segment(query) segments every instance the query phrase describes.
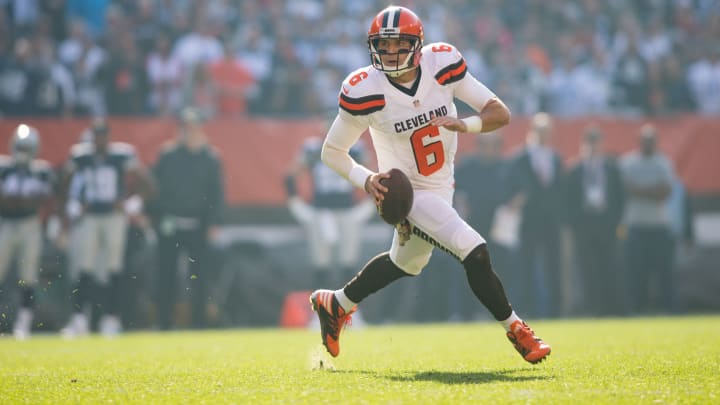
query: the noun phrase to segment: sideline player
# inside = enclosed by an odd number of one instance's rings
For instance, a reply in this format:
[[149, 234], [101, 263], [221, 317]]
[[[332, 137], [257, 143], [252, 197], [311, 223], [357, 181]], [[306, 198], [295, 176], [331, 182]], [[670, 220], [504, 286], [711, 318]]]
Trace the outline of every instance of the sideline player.
[[[312, 136], [303, 142], [295, 164], [286, 178], [286, 189], [289, 197], [288, 204], [292, 214], [305, 230], [314, 268], [313, 285], [325, 285], [337, 278], [331, 276], [332, 268], [337, 268], [338, 274], [343, 278], [355, 273], [355, 269], [358, 264], [361, 244], [361, 232], [363, 224], [373, 215], [375, 208], [371, 200], [366, 197], [356, 203], [354, 187], [321, 161], [322, 138]], [[312, 182], [312, 196], [309, 202], [304, 201], [297, 193], [296, 179], [302, 172], [307, 172]], [[348, 153], [357, 161], [363, 162], [364, 150], [360, 143], [355, 143]]]
[[[505, 328], [510, 341], [526, 361], [536, 363], [546, 358], [551, 350], [513, 311], [500, 280], [492, 268], [486, 242], [480, 234], [463, 221], [452, 206], [453, 188], [453, 163], [457, 146], [457, 132], [472, 133], [493, 131], [507, 124], [510, 118], [510, 111], [493, 93], [468, 73], [465, 60], [456, 48], [446, 43], [433, 43], [423, 46], [423, 26], [418, 17], [407, 8], [391, 6], [381, 11], [372, 21], [368, 34], [368, 44], [372, 64], [351, 73], [342, 83], [339, 98], [339, 112], [327, 135], [322, 152], [322, 160], [357, 187], [363, 188], [378, 202], [387, 190], [380, 182], [391, 168], [399, 168], [408, 175], [414, 190], [414, 203], [406, 221], [396, 228], [390, 250], [371, 259], [357, 275], [340, 290], [315, 290], [310, 298], [320, 320], [322, 341], [331, 356], [339, 355], [339, 335], [360, 301], [399, 278], [418, 275], [428, 262], [434, 246], [448, 253], [463, 263], [471, 289], [480, 301]], [[355, 162], [347, 152], [368, 127], [377, 154], [379, 174]], [[479, 114], [458, 120], [454, 101], [456, 97], [471, 106]]]
[[133, 147], [128, 144], [109, 141], [109, 127], [103, 119], [98, 118], [93, 121], [89, 130], [91, 141], [75, 144], [71, 150], [71, 158], [66, 169], [66, 175], [69, 180], [68, 200], [66, 204], [66, 214], [74, 224], [76, 234], [73, 238], [76, 245], [71, 250], [75, 266], [80, 274], [74, 294], [74, 312], [68, 324], [61, 332], [66, 337], [82, 336], [89, 332], [89, 319], [86, 306], [96, 297], [101, 301], [97, 303], [104, 313], [100, 319], [100, 332], [106, 336], [114, 336], [121, 332], [122, 326], [119, 314], [121, 273], [124, 267], [123, 262], [127, 237], [128, 213], [140, 211], [142, 203], [139, 195], [128, 196], [128, 177], [132, 176], [143, 196], [149, 195], [154, 190], [154, 185], [146, 169], [139, 160]]
[[50, 163], [35, 158], [40, 146], [40, 139], [37, 129], [22, 123], [15, 130], [10, 140], [11, 157], [0, 155], [0, 283], [4, 279], [13, 258], [16, 258], [19, 271], [21, 302], [13, 327], [13, 333], [16, 339], [23, 340], [30, 336], [35, 302], [34, 295], [39, 276], [43, 237], [40, 210], [42, 206], [54, 193], [54, 176]]

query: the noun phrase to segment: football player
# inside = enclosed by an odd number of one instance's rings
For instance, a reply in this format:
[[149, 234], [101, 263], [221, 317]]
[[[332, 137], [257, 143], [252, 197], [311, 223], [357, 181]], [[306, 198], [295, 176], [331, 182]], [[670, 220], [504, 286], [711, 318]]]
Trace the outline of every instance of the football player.
[[34, 286], [38, 283], [39, 271], [39, 262], [42, 250], [42, 228], [40, 214], [41, 207], [54, 193], [54, 177], [52, 169], [48, 162], [36, 158], [40, 142], [38, 130], [25, 124], [21, 124], [15, 129], [10, 141], [11, 157], [0, 155], [0, 283], [4, 279], [13, 258], [17, 259], [22, 300], [14, 321], [13, 334], [17, 339], [22, 340], [30, 336], [33, 316], [34, 300]]
[[[288, 202], [290, 211], [295, 218], [305, 229], [310, 249], [312, 263], [314, 267], [314, 285], [326, 285], [331, 278], [330, 273], [332, 267], [338, 267], [343, 277], [355, 273], [360, 251], [362, 225], [371, 217], [375, 209], [371, 200], [366, 198], [356, 203], [355, 190], [352, 185], [321, 161], [322, 138], [312, 137], [304, 141], [295, 164], [286, 178], [286, 188], [289, 198]], [[309, 203], [303, 200], [297, 193], [296, 178], [304, 172], [310, 175], [312, 186], [312, 195]], [[360, 143], [355, 143], [349, 152], [356, 161], [363, 161], [364, 151]]]
[[[464, 266], [471, 289], [480, 301], [505, 328], [507, 337], [526, 361], [536, 363], [546, 358], [551, 350], [512, 309], [501, 282], [493, 269], [485, 240], [461, 218], [452, 206], [453, 188], [453, 163], [457, 146], [457, 133], [476, 133], [496, 130], [509, 122], [510, 112], [501, 100], [468, 72], [465, 59], [455, 47], [447, 43], [424, 44], [423, 24], [412, 11], [404, 7], [390, 6], [381, 11], [372, 21], [368, 34], [368, 42], [371, 64], [352, 72], [342, 83], [339, 96], [339, 110], [323, 144], [322, 160], [357, 187], [362, 188], [379, 203], [388, 190], [380, 182], [391, 168], [398, 168], [407, 174], [414, 188], [414, 202], [406, 221], [396, 228], [390, 249], [371, 259], [357, 275], [340, 290], [315, 290], [309, 298], [320, 319], [322, 341], [332, 357], [339, 354], [339, 335], [360, 301], [399, 278], [418, 275], [428, 262], [433, 248], [437, 247], [455, 257]], [[368, 128], [377, 155], [379, 172], [375, 173], [353, 159], [347, 151]], [[459, 119], [454, 101], [456, 97], [471, 106], [478, 114]]]
[[87, 306], [95, 296], [103, 301], [96, 304], [103, 312], [100, 322], [100, 331], [104, 336], [118, 335], [122, 328], [119, 312], [120, 277], [123, 267], [128, 219], [127, 215], [141, 211], [142, 199], [138, 194], [130, 196], [127, 188], [128, 176], [133, 176], [141, 195], [148, 196], [155, 188], [145, 167], [141, 164], [132, 145], [118, 142], [109, 142], [109, 127], [103, 119], [95, 119], [89, 130], [90, 140], [73, 145], [66, 170], [69, 186], [67, 193], [66, 214], [73, 226], [73, 245], [71, 249], [72, 261], [80, 274], [74, 294], [74, 312], [68, 324], [61, 332], [66, 337], [82, 336], [89, 332]]

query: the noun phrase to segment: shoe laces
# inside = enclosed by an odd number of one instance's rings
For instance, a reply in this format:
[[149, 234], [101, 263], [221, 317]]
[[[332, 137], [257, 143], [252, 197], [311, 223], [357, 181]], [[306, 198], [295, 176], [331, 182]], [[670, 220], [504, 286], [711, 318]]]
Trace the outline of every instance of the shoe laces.
[[341, 330], [345, 325], [350, 326], [352, 323], [352, 314], [355, 310], [352, 310], [346, 313], [341, 307], [338, 307], [338, 312], [343, 311], [343, 315], [337, 314], [332, 314], [328, 318], [329, 325], [331, 330], [331, 335], [333, 339], [337, 339]]
[[513, 330], [512, 333], [518, 343], [519, 343], [526, 347], [533, 347], [537, 345], [540, 339], [535, 336], [534, 332], [528, 325], [524, 323], [520, 323], [521, 327], [516, 330]]

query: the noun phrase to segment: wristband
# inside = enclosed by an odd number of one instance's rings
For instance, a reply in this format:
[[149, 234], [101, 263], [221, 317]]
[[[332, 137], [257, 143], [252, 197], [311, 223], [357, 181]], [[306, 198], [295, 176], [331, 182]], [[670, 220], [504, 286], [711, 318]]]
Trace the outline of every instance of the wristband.
[[461, 119], [467, 126], [467, 132], [470, 133], [481, 132], [483, 127], [483, 123], [482, 118], [476, 115], [475, 115]]
[[351, 170], [349, 174], [348, 173], [348, 178], [353, 185], [364, 190], [366, 181], [368, 177], [374, 174], [373, 172], [363, 166], [359, 165], [355, 165]]

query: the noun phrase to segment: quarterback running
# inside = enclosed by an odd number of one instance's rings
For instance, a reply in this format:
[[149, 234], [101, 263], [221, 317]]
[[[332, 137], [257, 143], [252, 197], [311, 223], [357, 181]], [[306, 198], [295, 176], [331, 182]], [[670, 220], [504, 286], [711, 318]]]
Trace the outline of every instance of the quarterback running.
[[[423, 26], [419, 18], [407, 7], [389, 6], [375, 16], [367, 33], [371, 64], [350, 73], [341, 85], [338, 113], [325, 139], [321, 155], [324, 163], [358, 187], [363, 189], [379, 204], [388, 190], [381, 182], [394, 167], [402, 170], [409, 178], [413, 188], [413, 204], [406, 220], [397, 225], [390, 249], [371, 259], [354, 278], [339, 290], [315, 290], [309, 299], [320, 320], [322, 341], [330, 355], [336, 356], [340, 353], [339, 338], [344, 326], [362, 300], [400, 278], [419, 275], [436, 247], [459, 260], [464, 267], [470, 287], [478, 299], [505, 328], [507, 337], [525, 360], [536, 364], [547, 357], [551, 350], [512, 309], [501, 282], [491, 266], [490, 256], [484, 238], [463, 220], [452, 206], [454, 158], [457, 148], [457, 133], [476, 133], [492, 131], [508, 124], [510, 111], [498, 97], [469, 73], [464, 58], [453, 45], [441, 42], [424, 44]], [[379, 173], [375, 173], [353, 159], [348, 151], [368, 128], [376, 152]], [[459, 119], [454, 101], [455, 97], [471, 106], [478, 114]]]

